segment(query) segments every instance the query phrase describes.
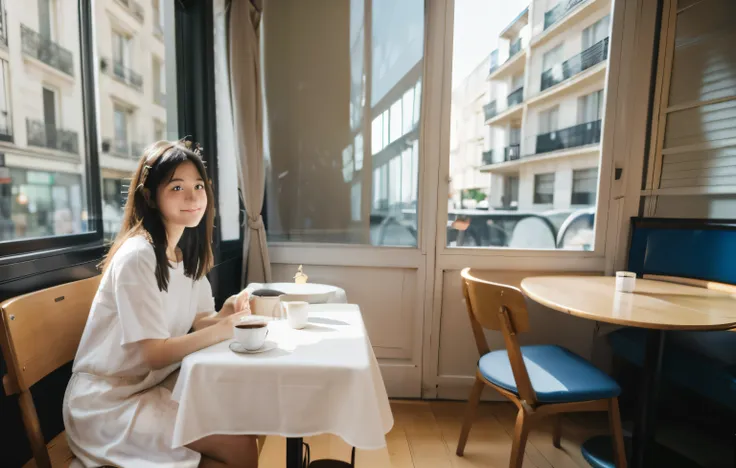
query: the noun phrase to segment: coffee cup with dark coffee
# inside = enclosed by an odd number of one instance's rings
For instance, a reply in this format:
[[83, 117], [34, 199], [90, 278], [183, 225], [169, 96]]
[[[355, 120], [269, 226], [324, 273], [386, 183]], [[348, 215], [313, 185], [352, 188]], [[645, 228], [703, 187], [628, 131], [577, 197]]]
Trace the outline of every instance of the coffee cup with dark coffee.
[[254, 351], [259, 349], [264, 345], [268, 332], [268, 327], [266, 321], [248, 321], [236, 324], [234, 328], [234, 338], [242, 347], [249, 351]]

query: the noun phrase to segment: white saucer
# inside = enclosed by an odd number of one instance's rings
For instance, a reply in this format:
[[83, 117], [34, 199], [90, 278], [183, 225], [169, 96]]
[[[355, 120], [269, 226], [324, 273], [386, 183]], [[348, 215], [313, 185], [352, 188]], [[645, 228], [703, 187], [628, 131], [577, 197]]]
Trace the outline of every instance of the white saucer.
[[262, 347], [256, 350], [248, 350], [243, 347], [239, 342], [234, 341], [229, 344], [229, 349], [234, 352], [241, 354], [256, 354], [266, 352], [276, 348], [278, 343], [271, 341], [266, 340]]

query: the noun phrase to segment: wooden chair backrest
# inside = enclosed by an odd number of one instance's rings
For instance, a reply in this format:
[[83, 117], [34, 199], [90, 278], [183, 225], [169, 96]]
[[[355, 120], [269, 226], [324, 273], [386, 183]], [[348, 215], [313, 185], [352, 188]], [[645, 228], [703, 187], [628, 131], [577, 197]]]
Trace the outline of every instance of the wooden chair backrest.
[[0, 304], [0, 346], [8, 368], [8, 374], [2, 378], [6, 395], [19, 393], [19, 404], [24, 425], [38, 468], [51, 468], [51, 462], [30, 391], [30, 387], [53, 371], [74, 359], [101, 276], [101, 274], [90, 278], [30, 293], [7, 300]]
[[11, 394], [26, 390], [53, 371], [74, 359], [101, 276], [99, 275], [90, 278], [37, 291], [10, 299], [0, 304], [0, 325], [2, 333], [0, 343], [11, 377], [17, 386]]
[[479, 354], [483, 355], [490, 351], [483, 330], [485, 328], [502, 332], [514, 377], [520, 398], [531, 405], [536, 404], [536, 395], [531, 385], [527, 369], [524, 363], [519, 344], [517, 334], [528, 331], [529, 327], [528, 313], [524, 296], [518, 288], [512, 286], [495, 283], [477, 278], [468, 267], [461, 271], [463, 292], [470, 321]]

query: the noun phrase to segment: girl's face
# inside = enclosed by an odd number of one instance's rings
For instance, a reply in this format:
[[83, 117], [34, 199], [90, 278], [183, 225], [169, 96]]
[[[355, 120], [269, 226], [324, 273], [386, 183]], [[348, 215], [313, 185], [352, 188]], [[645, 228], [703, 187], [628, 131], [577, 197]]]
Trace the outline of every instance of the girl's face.
[[185, 161], [175, 168], [170, 180], [164, 180], [157, 189], [157, 205], [166, 226], [195, 227], [199, 224], [203, 217], [207, 206], [207, 197], [204, 182], [195, 164], [190, 161]]

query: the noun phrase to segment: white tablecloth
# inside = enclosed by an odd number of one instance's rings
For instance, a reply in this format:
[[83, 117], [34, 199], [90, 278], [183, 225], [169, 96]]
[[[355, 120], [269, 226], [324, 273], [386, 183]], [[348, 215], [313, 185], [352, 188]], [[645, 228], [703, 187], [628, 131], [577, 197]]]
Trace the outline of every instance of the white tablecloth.
[[386, 446], [385, 435], [394, 423], [382, 377], [357, 305], [341, 304], [310, 305], [309, 325], [304, 330], [293, 330], [282, 320], [270, 322], [268, 340], [278, 343], [278, 348], [259, 354], [239, 355], [229, 350], [228, 341], [192, 354], [184, 359], [173, 395], [179, 406], [173, 436], [173, 446], [178, 447], [212, 434], [226, 434], [279, 435], [287, 437], [303, 437], [327, 433], [338, 435], [351, 445], [361, 449], [378, 449]]
[[[313, 285], [317, 287], [317, 289], [321, 291], [324, 286], [331, 288], [334, 288], [334, 293], [328, 295], [327, 301], [320, 301], [318, 302], [335, 303], [348, 303], [345, 291], [343, 289], [333, 286], [313, 284], [314, 283], [308, 283], [303, 285], [292, 283], [251, 283], [244, 289], [250, 293], [257, 290], [265, 288], [278, 290], [286, 293], [307, 294], [308, 296], [309, 287]], [[322, 294], [317, 294], [321, 299]]]

